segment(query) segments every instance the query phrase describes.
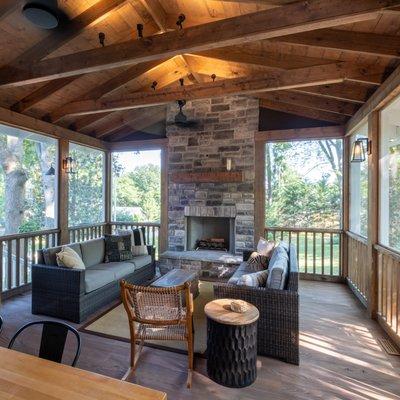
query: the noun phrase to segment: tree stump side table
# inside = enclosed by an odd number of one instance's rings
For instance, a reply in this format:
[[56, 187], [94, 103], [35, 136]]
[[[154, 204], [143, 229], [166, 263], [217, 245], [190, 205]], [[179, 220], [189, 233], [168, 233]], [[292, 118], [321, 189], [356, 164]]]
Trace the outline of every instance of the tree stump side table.
[[205, 313], [207, 317], [207, 368], [208, 376], [214, 381], [225, 386], [235, 388], [247, 387], [255, 381], [257, 374], [256, 364], [257, 358], [257, 323], [259, 316], [258, 308], [247, 302], [249, 309], [244, 313], [238, 313], [231, 311], [230, 306], [232, 299], [218, 299], [210, 302], [205, 306]]

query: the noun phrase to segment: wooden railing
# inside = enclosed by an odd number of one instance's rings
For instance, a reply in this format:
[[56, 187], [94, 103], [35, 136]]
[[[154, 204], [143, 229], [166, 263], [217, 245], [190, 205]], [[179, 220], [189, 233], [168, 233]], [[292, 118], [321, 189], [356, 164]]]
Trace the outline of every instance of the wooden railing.
[[160, 223], [144, 222], [111, 222], [111, 232], [114, 233], [116, 229], [134, 229], [140, 227], [146, 227], [146, 243], [155, 247], [156, 251], [156, 256], [158, 259], [158, 255], [160, 251], [159, 245], [160, 246], [159, 234], [160, 230]]
[[104, 235], [106, 229], [107, 223], [99, 223], [97, 224], [89, 224], [72, 227], [69, 228], [69, 234], [70, 242], [73, 243], [80, 242], [92, 239], [98, 238]]
[[36, 251], [43, 248], [57, 245], [57, 237], [59, 233], [57, 229], [43, 231], [5, 236], [0, 237], [0, 292], [3, 298], [9, 297], [13, 294], [29, 289], [31, 281], [31, 266], [36, 260]]
[[368, 272], [367, 268], [368, 264], [367, 255], [368, 257], [367, 239], [350, 232], [346, 232], [347, 237], [348, 255], [347, 280], [348, 284], [355, 294], [364, 305], [367, 306], [368, 286]]
[[342, 276], [342, 250], [343, 232], [339, 229], [316, 229], [310, 228], [306, 229], [300, 228], [272, 227], [266, 227], [264, 231], [265, 237], [269, 240], [283, 240], [296, 246], [299, 270], [303, 278], [330, 279], [340, 279]]
[[378, 320], [381, 325], [400, 347], [400, 254], [394, 252], [382, 246], [376, 245], [375, 248], [378, 254]]

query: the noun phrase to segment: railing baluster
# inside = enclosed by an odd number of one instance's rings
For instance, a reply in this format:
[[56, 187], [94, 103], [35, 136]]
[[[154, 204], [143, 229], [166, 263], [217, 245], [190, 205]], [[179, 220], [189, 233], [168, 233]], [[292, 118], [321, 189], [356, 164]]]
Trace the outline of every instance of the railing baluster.
[[316, 274], [316, 234], [314, 231], [312, 236], [313, 238], [313, 274]]
[[333, 235], [334, 234], [330, 233], [330, 274], [332, 277], [333, 273]]
[[5, 287], [3, 280], [5, 276], [5, 273], [3, 273], [4, 262], [3, 257], [3, 248], [4, 242], [2, 241], [0, 241], [0, 295], [3, 291], [4, 286]]
[[325, 267], [324, 269], [325, 263], [325, 237], [323, 231], [321, 234], [321, 245], [322, 243], [321, 250], [321, 272], [323, 276], [325, 273]]
[[7, 261], [8, 259], [7, 266], [7, 288], [9, 291], [12, 287], [12, 242], [13, 241], [9, 240], [7, 242]]
[[305, 252], [305, 273], [308, 273], [308, 239], [307, 232], [305, 232], [304, 250]]
[[23, 259], [23, 264], [24, 262], [23, 269], [23, 283], [26, 284], [28, 283], [28, 244], [29, 238], [24, 238], [24, 242]]
[[16, 249], [15, 250], [15, 285], [16, 287], [20, 286], [20, 240], [18, 237], [15, 242]]

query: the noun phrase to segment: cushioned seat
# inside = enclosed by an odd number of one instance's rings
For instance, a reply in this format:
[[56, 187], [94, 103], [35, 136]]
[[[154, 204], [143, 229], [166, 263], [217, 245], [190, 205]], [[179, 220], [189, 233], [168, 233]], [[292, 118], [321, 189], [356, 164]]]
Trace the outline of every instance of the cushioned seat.
[[99, 269], [89, 268], [85, 270], [85, 288], [86, 294], [100, 288], [114, 281], [115, 281], [115, 275], [111, 268], [109, 269]]
[[103, 238], [98, 238], [100, 239], [95, 239], [80, 243], [82, 259], [86, 267], [91, 267], [100, 264], [104, 262], [105, 252], [105, 242]]
[[135, 266], [133, 262], [112, 262], [108, 263], [103, 263], [87, 268], [87, 270], [103, 270], [112, 272], [115, 280], [119, 280], [132, 273], [135, 271]]
[[271, 258], [269, 265], [269, 273], [267, 281], [267, 287], [273, 289], [279, 289], [281, 290], [285, 288], [286, 283], [289, 271], [289, 259], [288, 254], [284, 246], [279, 245], [275, 249]]
[[136, 256], [131, 260], [129, 260], [129, 262], [133, 262], [136, 268], [136, 269], [140, 269], [149, 264], [152, 262], [152, 259], [150, 255], [142, 255], [140, 256]]
[[245, 274], [249, 273], [254, 272], [249, 266], [247, 262], [242, 262], [232, 276], [228, 281], [229, 284], [237, 284], [238, 280]]

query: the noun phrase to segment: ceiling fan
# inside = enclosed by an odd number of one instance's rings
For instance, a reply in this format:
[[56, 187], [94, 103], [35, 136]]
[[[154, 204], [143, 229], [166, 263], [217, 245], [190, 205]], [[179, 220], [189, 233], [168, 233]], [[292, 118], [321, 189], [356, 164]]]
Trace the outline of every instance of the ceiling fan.
[[24, 17], [36, 26], [42, 29], [46, 29], [48, 30], [57, 28], [63, 25], [71, 19], [66, 12], [60, 8], [58, 4], [58, 0], [33, 0], [26, 2], [22, 9], [22, 13]]
[[188, 120], [188, 117], [184, 114], [183, 109], [183, 108], [186, 104], [186, 100], [178, 100], [177, 103], [179, 110], [179, 112], [175, 115], [174, 122], [169, 123], [169, 125], [173, 125], [184, 128], [193, 128], [198, 126], [199, 122], [194, 120]]

